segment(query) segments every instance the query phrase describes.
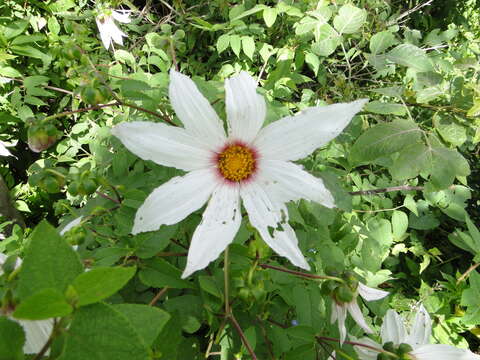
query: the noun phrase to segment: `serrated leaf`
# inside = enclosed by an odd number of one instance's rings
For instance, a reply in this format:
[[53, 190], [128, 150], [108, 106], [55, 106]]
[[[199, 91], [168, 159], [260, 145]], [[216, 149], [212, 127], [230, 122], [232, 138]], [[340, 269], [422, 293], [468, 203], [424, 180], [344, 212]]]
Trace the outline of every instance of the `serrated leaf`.
[[112, 295], [122, 288], [131, 278], [136, 273], [136, 267], [98, 267], [79, 275], [73, 282], [72, 285], [76, 292], [78, 297], [77, 306], [84, 306], [98, 302]]
[[255, 51], [255, 43], [252, 37], [248, 36], [243, 36], [241, 39], [242, 44], [242, 48], [243, 52], [247, 55], [248, 58], [253, 59], [253, 55]]
[[237, 57], [239, 57], [241, 48], [241, 39], [239, 35], [231, 35], [229, 38], [229, 40], [230, 46]]
[[30, 320], [40, 320], [57, 317], [62, 317], [71, 313], [73, 309], [71, 305], [67, 303], [65, 296], [61, 292], [56, 289], [50, 288], [52, 289], [44, 289], [27, 298], [17, 306], [13, 314], [14, 318]]
[[420, 140], [421, 136], [421, 131], [415, 123], [405, 120], [396, 120], [390, 123], [385, 123], [376, 125], [369, 129], [359, 137], [352, 147], [350, 153], [350, 160], [356, 163], [373, 160], [380, 157], [388, 155], [401, 150], [405, 147]]
[[65, 334], [65, 347], [62, 354], [59, 359], [64, 360], [103, 360], [107, 359], [124, 360], [146, 360], [150, 359], [146, 344], [135, 330], [133, 325], [128, 321], [127, 317], [113, 307], [106, 304], [100, 303], [80, 308], [76, 313], [73, 320], [68, 330]]
[[228, 48], [230, 40], [230, 36], [226, 34], [222, 34], [217, 40], [217, 41], [216, 45], [218, 54], [220, 54]]
[[386, 114], [391, 114], [400, 116], [404, 116], [406, 114], [406, 110], [405, 106], [401, 104], [387, 103], [379, 101], [371, 101], [364, 106], [364, 110], [370, 112], [374, 113], [388, 115]]
[[24, 299], [35, 293], [47, 288], [53, 288], [63, 293], [76, 276], [83, 272], [83, 267], [77, 254], [72, 248], [59, 234], [57, 230], [45, 221], [42, 221], [34, 230], [30, 238], [30, 243], [26, 251], [24, 261], [19, 275], [18, 292], [21, 299]]
[[0, 360], [24, 360], [24, 353], [22, 349], [25, 342], [25, 334], [21, 326], [17, 323], [9, 319], [4, 316], [0, 316]]
[[433, 71], [433, 67], [431, 61], [426, 54], [425, 51], [411, 44], [401, 44], [396, 47], [390, 51], [387, 55], [387, 59], [397, 64], [409, 67], [419, 72], [424, 72]]
[[371, 53], [375, 55], [383, 52], [389, 47], [395, 44], [396, 40], [394, 34], [389, 31], [382, 31], [372, 36], [370, 40], [369, 46]]
[[263, 14], [263, 18], [267, 27], [271, 27], [275, 22], [277, 17], [278, 12], [279, 11], [275, 8], [268, 7], [264, 9]]
[[349, 34], [356, 33], [362, 26], [366, 20], [367, 14], [365, 10], [356, 7], [350, 4], [344, 4], [340, 9], [338, 15], [334, 18], [333, 23], [336, 30], [341, 34]]

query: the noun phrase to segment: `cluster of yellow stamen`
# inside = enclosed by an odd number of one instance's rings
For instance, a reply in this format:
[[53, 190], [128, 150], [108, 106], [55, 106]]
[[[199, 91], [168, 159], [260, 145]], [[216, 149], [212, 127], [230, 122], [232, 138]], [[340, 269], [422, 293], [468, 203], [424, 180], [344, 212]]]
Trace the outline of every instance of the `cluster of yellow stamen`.
[[244, 180], [250, 176], [255, 171], [255, 157], [253, 151], [245, 146], [236, 144], [229, 146], [218, 155], [218, 168], [221, 174], [225, 179], [236, 182]]

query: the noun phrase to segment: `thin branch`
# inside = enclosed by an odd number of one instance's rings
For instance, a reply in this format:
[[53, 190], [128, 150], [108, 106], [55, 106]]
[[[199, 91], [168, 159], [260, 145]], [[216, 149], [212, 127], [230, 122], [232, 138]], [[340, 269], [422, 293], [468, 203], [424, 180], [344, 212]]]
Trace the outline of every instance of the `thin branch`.
[[167, 286], [166, 286], [156, 294], [154, 298], [150, 301], [149, 306], [154, 306], [159, 299], [168, 291], [169, 287]]
[[161, 257], [177, 256], [178, 257], [186, 256], [189, 254], [185, 252], [184, 253], [166, 252], [160, 252], [156, 254], [156, 256]]
[[233, 314], [234, 313], [230, 313], [228, 316], [229, 320], [231, 321], [239, 335], [244, 345], [247, 349], [249, 353], [253, 360], [258, 360], [258, 359], [253, 349], [247, 339], [244, 333]]
[[461, 276], [457, 281], [457, 285], [462, 281], [468, 277], [471, 272], [475, 270], [479, 265], [480, 267], [480, 263], [477, 263], [468, 268], [467, 271], [463, 274]]
[[358, 210], [354, 209], [352, 210], [353, 212], [366, 213], [373, 213], [389, 211], [394, 211], [404, 207], [404, 205], [399, 205], [399, 206], [392, 208], [383, 209], [373, 210]]
[[75, 110], [67, 111], [49, 116], [44, 119], [53, 119], [65, 116], [71, 115], [77, 113], [100, 109], [105, 107], [109, 107], [118, 105], [122, 104], [118, 102], [111, 102], [113, 103], [101, 104], [92, 106]]
[[[56, 87], [48, 85], [40, 85], [42, 84], [38, 85], [43, 88], [59, 92], [64, 93], [69, 95], [74, 96], [74, 92], [61, 88]], [[25, 80], [12, 77], [4, 76], [0, 76], [3, 78], [19, 82], [24, 83], [24, 81]]]
[[[383, 349], [372, 346], [357, 342], [349, 341], [344, 341], [345, 345], [346, 344], [354, 345], [364, 347], [369, 349], [380, 353], [384, 353], [391, 354], [390, 352], [386, 351]], [[323, 340], [329, 341], [340, 342], [340, 339], [333, 338], [329, 337], [321, 336], [316, 336], [317, 341], [319, 341], [319, 342]]]
[[306, 278], [322, 280], [334, 280], [336, 281], [343, 282], [343, 280], [339, 278], [332, 276], [327, 276], [310, 274], [297, 271], [291, 270], [284, 268], [266, 264], [259, 264], [259, 266], [263, 268], [267, 268], [287, 273], [297, 276]]
[[350, 195], [373, 195], [381, 193], [391, 192], [398, 191], [420, 191], [424, 190], [424, 186], [420, 186], [400, 185], [402, 186], [398, 186], [383, 188], [357, 191], [349, 192]]
[[96, 194], [102, 197], [118, 204], [122, 203], [121, 202], [120, 200], [116, 199], [113, 198], [106, 194], [99, 191], [96, 191]]
[[424, 3], [420, 4], [419, 4], [414, 7], [413, 8], [406, 11], [399, 15], [395, 20], [388, 23], [386, 24], [389, 26], [393, 25], [393, 24], [397, 23], [403, 18], [408, 16], [412, 13], [416, 11], [417, 11], [423, 7], [430, 5], [433, 1], [434, 0], [429, 0]]

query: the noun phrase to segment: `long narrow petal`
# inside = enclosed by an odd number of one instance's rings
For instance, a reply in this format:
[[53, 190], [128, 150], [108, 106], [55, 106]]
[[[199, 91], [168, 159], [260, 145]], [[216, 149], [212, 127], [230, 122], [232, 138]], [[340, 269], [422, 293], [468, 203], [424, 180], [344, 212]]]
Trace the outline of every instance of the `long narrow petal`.
[[187, 171], [208, 167], [214, 154], [208, 150], [184, 129], [159, 123], [147, 122], [142, 122], [126, 122], [116, 125], [111, 131], [131, 152], [145, 160], [151, 160], [161, 165], [172, 167]]
[[255, 81], [247, 72], [243, 71], [238, 75], [225, 80], [226, 104], [226, 110], [229, 127], [229, 134], [232, 138], [241, 140], [245, 142], [250, 143], [257, 135], [264, 122], [266, 113], [266, 106], [264, 98], [256, 92], [257, 85]]
[[110, 17], [108, 20], [108, 30], [113, 41], [118, 44], [123, 46], [123, 37], [127, 37], [127, 35], [121, 31], [119, 27], [117, 26], [113, 20], [114, 19]]
[[333, 301], [331, 310], [332, 312], [331, 318], [331, 322], [332, 324], [336, 321], [338, 321], [338, 326], [340, 338], [340, 345], [343, 345], [344, 341], [345, 341], [347, 332], [346, 331], [345, 323], [347, 312], [347, 308], [338, 304], [334, 302]]
[[367, 286], [362, 283], [359, 283], [358, 291], [360, 295], [364, 299], [368, 301], [373, 301], [381, 299], [389, 295], [389, 292], [373, 288]]
[[327, 207], [331, 208], [335, 206], [333, 197], [330, 192], [325, 186], [322, 180], [313, 176], [304, 170], [298, 165], [289, 162], [278, 160], [262, 160], [261, 163], [262, 170], [261, 177], [263, 181], [262, 184], [268, 188], [271, 188], [278, 193], [283, 202], [294, 201], [301, 199], [311, 200], [319, 203]]
[[[53, 319], [35, 321], [19, 320], [13, 319], [19, 322], [22, 326], [25, 332], [26, 337], [26, 341], [23, 349], [26, 354], [38, 353], [42, 348], [48, 340], [53, 328]], [[48, 355], [49, 351], [45, 354]]]
[[104, 17], [101, 21], [100, 17], [96, 17], [96, 23], [99, 31], [102, 42], [105, 48], [108, 50], [110, 46], [111, 42], [111, 36], [107, 25], [106, 20]]
[[[356, 345], [352, 347], [354, 348], [354, 349], [358, 355], [360, 360], [376, 360], [379, 353], [379, 352], [370, 349], [366, 347]], [[382, 349], [382, 345], [379, 344], [372, 340], [368, 338], [365, 338], [357, 339], [351, 336], [349, 337], [352, 341], [360, 343], [369, 346], [380, 349]]]
[[136, 214], [132, 231], [133, 235], [142, 232], [157, 230], [162, 224], [169, 225], [174, 224], [184, 219], [184, 218], [204, 205], [214, 190], [218, 182], [212, 169], [202, 169], [200, 170], [195, 170], [181, 177], [174, 177], [164, 184], [157, 188], [146, 198], [145, 202], [141, 205]]
[[0, 156], [9, 156], [11, 155], [10, 151], [6, 148], [2, 142], [0, 140]]
[[298, 247], [298, 242], [295, 233], [288, 223], [288, 213], [286, 208], [275, 202], [257, 182], [252, 182], [241, 187], [240, 192], [244, 207], [247, 211], [251, 224], [258, 230], [263, 239], [276, 253], [287, 258], [296, 266], [309, 270], [310, 268], [303, 255]]
[[429, 341], [431, 333], [431, 318], [426, 310], [423, 305], [420, 305], [415, 317], [410, 333], [408, 337], [407, 342], [414, 347], [420, 345], [429, 344]]
[[429, 344], [420, 346], [410, 353], [417, 360], [433, 360], [431, 359], [440, 360], [480, 360], [480, 356], [473, 353], [468, 350], [464, 349], [459, 349], [453, 346], [448, 345], [438, 344], [432, 345]]
[[356, 300], [354, 300], [346, 304], [347, 308], [348, 311], [357, 324], [367, 333], [370, 334], [374, 332], [370, 329], [370, 328], [365, 321], [364, 317], [358, 305]]
[[112, 13], [113, 18], [118, 21], [124, 23], [130, 23], [131, 21], [131, 19], [129, 17], [131, 13], [131, 11], [125, 10], [113, 10]]
[[310, 108], [301, 112], [295, 116], [286, 117], [270, 124], [261, 130], [257, 138], [255, 139], [254, 144], [259, 150], [260, 155], [266, 159], [285, 160], [295, 160], [302, 159], [340, 134], [349, 123], [352, 118], [363, 106], [368, 101], [363, 99], [348, 103], [340, 103], [326, 106]]
[[389, 309], [383, 319], [383, 323], [380, 331], [383, 344], [384, 343], [391, 341], [395, 344], [398, 345], [405, 342], [407, 334], [404, 324], [404, 319], [397, 313], [393, 310]]
[[186, 76], [171, 68], [170, 74], [169, 97], [176, 114], [182, 122], [186, 130], [194, 136], [209, 145], [212, 150], [216, 151], [224, 145], [226, 138], [222, 123], [215, 111], [206, 98], [201, 93], [193, 81]]
[[187, 264], [181, 278], [186, 278], [196, 271], [205, 268], [209, 263], [217, 258], [233, 240], [241, 224], [241, 219], [239, 190], [238, 186], [233, 186], [229, 184], [221, 184], [214, 191], [206, 209], [203, 214], [202, 220], [194, 232], [188, 254]]
[[67, 223], [59, 233], [61, 234], [59, 235], [63, 235], [70, 230], [80, 224], [83, 218], [83, 216], [80, 216], [71, 221]]

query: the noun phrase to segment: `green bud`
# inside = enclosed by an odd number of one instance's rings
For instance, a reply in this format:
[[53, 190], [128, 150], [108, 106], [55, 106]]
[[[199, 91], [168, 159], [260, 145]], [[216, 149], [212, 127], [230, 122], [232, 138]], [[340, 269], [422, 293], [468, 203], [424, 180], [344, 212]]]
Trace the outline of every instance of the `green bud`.
[[67, 189], [68, 192], [73, 196], [77, 196], [79, 193], [79, 187], [78, 182], [74, 181], [70, 183]]
[[354, 299], [355, 295], [353, 291], [348, 287], [344, 285], [341, 285], [335, 289], [334, 294], [335, 299], [338, 300], [343, 303], [347, 303], [352, 301]]
[[331, 276], [340, 277], [340, 273], [336, 268], [331, 266], [327, 266], [325, 269], [325, 273], [329, 276]]
[[92, 179], [88, 179], [82, 183], [83, 187], [83, 188], [86, 195], [89, 195], [95, 192], [98, 187], [97, 182]]
[[377, 360], [392, 360], [394, 359], [391, 355], [384, 353], [379, 353], [377, 356]]
[[396, 352], [394, 345], [395, 344], [391, 341], [388, 342], [386, 342], [383, 346], [384, 351], [385, 350], [393, 353]]
[[399, 345], [398, 350], [398, 351], [400, 355], [406, 354], [412, 351], [413, 351], [413, 349], [409, 344], [403, 343]]
[[324, 295], [328, 295], [326, 296], [332, 295], [335, 290], [340, 284], [339, 282], [332, 280], [328, 280], [324, 282], [321, 287], [321, 293]]
[[58, 182], [56, 178], [52, 176], [47, 176], [40, 183], [42, 188], [49, 193], [54, 194], [52, 193], [57, 193], [60, 191], [60, 187]]

